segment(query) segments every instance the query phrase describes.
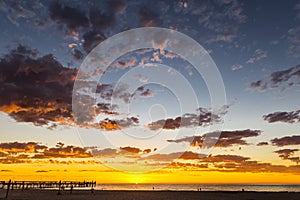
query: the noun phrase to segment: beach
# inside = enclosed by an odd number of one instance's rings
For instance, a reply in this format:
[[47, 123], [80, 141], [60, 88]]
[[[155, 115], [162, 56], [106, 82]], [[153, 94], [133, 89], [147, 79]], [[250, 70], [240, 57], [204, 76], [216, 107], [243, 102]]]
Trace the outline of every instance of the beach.
[[[58, 195], [58, 190], [47, 190], [31, 189], [29, 190], [17, 190], [9, 191], [8, 198], [6, 199], [15, 200], [72, 200], [82, 199], [87, 200], [131, 200], [165, 200], [169, 199], [176, 200], [191, 200], [195, 199], [208, 200], [231, 200], [235, 199], [242, 200], [283, 200], [287, 199], [292, 200], [300, 200], [300, 192], [269, 192], [231, 191], [141, 191], [101, 190], [94, 190], [93, 193], [89, 190], [74, 190], [71, 195], [69, 190], [62, 191], [60, 195]], [[5, 199], [6, 190], [2, 189], [0, 195], [0, 199]]]

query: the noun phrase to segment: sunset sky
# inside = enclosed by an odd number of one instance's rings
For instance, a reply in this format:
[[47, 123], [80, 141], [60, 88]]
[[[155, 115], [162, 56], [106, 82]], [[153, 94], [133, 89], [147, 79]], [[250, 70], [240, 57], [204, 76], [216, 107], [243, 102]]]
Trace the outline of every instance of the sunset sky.
[[[300, 183], [300, 1], [221, 0], [151, 1], [142, 0], [70, 1], [20, 1], [0, 0], [0, 117], [1, 121], [0, 146], [0, 180], [95, 180], [99, 183]], [[169, 29], [171, 36], [181, 33], [201, 45], [202, 61], [196, 63], [202, 71], [183, 55], [198, 55], [193, 49], [183, 45], [178, 54], [164, 49], [181, 41], [180, 37], [173, 40], [159, 35], [151, 41], [151, 48], [142, 48], [127, 52], [108, 64], [103, 61], [117, 52], [99, 52], [101, 44], [116, 45], [125, 49], [131, 45], [126, 39], [119, 41], [111, 37], [124, 31], [144, 27], [159, 27]], [[146, 36], [153, 29], [144, 29]], [[211, 72], [212, 76], [206, 77]]]

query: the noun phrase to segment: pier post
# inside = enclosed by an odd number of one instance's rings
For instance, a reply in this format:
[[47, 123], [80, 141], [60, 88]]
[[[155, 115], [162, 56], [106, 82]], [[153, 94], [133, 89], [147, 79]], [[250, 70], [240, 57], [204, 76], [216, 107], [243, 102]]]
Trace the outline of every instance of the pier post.
[[8, 194], [10, 187], [11, 183], [11, 179], [10, 179], [7, 186], [6, 197], [5, 196], [6, 200], [8, 198]]
[[61, 193], [60, 189], [61, 191], [61, 179], [59, 182], [59, 188], [57, 196], [58, 195], [62, 194]]
[[24, 189], [24, 184], [25, 184], [23, 180], [22, 185], [22, 192]]
[[73, 184], [71, 182], [70, 190], [70, 194], [72, 194], [73, 190]]

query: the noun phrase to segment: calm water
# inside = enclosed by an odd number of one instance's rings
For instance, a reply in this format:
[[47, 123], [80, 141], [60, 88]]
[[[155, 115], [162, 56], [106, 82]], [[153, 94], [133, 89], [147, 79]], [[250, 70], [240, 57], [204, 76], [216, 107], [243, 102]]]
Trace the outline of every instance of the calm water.
[[153, 190], [153, 186], [155, 191], [156, 190], [170, 190], [179, 191], [183, 190], [188, 191], [197, 191], [200, 187], [202, 191], [240, 191], [243, 189], [246, 191], [268, 191], [277, 192], [281, 191], [296, 192], [300, 192], [300, 184], [298, 185], [250, 185], [234, 184], [236, 185], [228, 184], [98, 184], [96, 188], [94, 189], [101, 190]]

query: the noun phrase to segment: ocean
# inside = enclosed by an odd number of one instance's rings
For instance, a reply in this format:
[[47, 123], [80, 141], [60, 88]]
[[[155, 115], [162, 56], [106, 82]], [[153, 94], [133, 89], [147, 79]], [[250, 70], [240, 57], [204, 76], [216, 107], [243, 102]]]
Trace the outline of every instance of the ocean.
[[289, 185], [275, 184], [269, 185], [271, 184], [97, 184], [95, 190], [147, 190], [168, 191], [199, 191], [201, 188], [201, 191], [243, 191], [241, 190], [247, 191], [270, 192], [300, 192], [300, 184]]

